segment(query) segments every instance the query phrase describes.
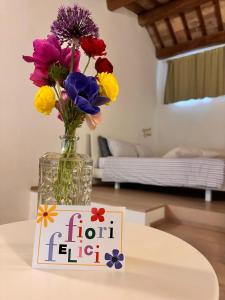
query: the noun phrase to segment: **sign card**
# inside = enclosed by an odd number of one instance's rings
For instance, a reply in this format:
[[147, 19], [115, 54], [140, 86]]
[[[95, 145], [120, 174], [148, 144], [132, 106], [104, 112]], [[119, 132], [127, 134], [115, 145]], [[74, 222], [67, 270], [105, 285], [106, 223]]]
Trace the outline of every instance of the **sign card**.
[[124, 234], [124, 229], [123, 227], [125, 208], [120, 207], [104, 208], [99, 208], [88, 206], [43, 205], [40, 205], [38, 211], [36, 226], [32, 268], [51, 269], [75, 269], [86, 270], [123, 270], [125, 263], [123, 240]]

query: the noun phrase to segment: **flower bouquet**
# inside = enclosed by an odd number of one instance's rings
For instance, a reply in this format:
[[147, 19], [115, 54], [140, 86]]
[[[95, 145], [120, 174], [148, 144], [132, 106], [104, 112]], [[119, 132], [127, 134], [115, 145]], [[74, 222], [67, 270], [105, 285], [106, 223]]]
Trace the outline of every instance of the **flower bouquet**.
[[[95, 129], [101, 120], [101, 114], [100, 107], [115, 101], [119, 92], [119, 87], [116, 78], [113, 73], [113, 66], [106, 57], [106, 46], [103, 40], [99, 38], [99, 29], [93, 21], [89, 11], [78, 6], [77, 4], [71, 7], [60, 7], [58, 11], [57, 19], [52, 23], [51, 32], [46, 39], [38, 39], [34, 40], [33, 45], [34, 51], [32, 56], [22, 56], [26, 62], [34, 63], [34, 71], [30, 76], [31, 81], [40, 88], [36, 94], [34, 104], [38, 112], [48, 116], [56, 108], [58, 120], [63, 122], [65, 130], [62, 140], [62, 147], [61, 154], [53, 153], [48, 153], [40, 158], [39, 169], [39, 203], [56, 204], [86, 205], [90, 203], [90, 197], [92, 182], [92, 161], [85, 155], [76, 154], [76, 130], [86, 121], [88, 125], [91, 129]], [[95, 62], [96, 76], [90, 76], [86, 75], [89, 64], [93, 58]], [[82, 72], [79, 66], [81, 51], [87, 56], [87, 63]]]

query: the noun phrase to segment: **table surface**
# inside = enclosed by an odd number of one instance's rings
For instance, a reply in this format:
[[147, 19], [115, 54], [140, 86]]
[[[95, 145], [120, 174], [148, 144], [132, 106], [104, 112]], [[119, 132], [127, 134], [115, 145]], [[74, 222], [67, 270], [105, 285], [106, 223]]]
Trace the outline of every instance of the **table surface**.
[[171, 235], [153, 228], [135, 224], [126, 224], [125, 232], [126, 258], [126, 268], [125, 272], [57, 270], [36, 270], [31, 267], [35, 221], [25, 221], [0, 226], [0, 300], [41, 300], [74, 299], [85, 300], [89, 299], [96, 300], [102, 299], [113, 300], [140, 300], [144, 299], [153, 300], [219, 300], [218, 280], [212, 267], [203, 255], [187, 243]]

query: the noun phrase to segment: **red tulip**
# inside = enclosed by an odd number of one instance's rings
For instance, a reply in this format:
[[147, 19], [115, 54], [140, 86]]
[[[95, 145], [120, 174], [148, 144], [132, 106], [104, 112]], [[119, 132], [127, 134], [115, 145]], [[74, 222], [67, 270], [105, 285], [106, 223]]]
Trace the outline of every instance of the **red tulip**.
[[106, 46], [103, 40], [91, 36], [87, 36], [80, 39], [80, 43], [81, 47], [84, 51], [89, 57], [102, 56], [106, 54], [105, 52]]
[[110, 61], [106, 58], [103, 58], [99, 57], [96, 62], [95, 67], [97, 71], [97, 73], [113, 73], [113, 66]]

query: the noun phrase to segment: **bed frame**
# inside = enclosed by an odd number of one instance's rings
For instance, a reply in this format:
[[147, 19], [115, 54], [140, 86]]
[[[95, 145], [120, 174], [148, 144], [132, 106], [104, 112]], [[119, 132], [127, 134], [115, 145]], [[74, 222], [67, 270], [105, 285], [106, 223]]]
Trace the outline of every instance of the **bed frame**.
[[[98, 160], [100, 156], [99, 149], [98, 145], [97, 138], [98, 135], [94, 133], [91, 133], [89, 137], [90, 139], [90, 155], [93, 161], [94, 168], [93, 177], [97, 179], [101, 179], [102, 177], [102, 169], [99, 169], [98, 166]], [[212, 194], [213, 190], [208, 188], [205, 189], [203, 188], [198, 187], [200, 188], [195, 187], [198, 189], [204, 189], [205, 191], [205, 202], [211, 202], [212, 200]], [[119, 182], [115, 182], [114, 184], [114, 188], [115, 190], [119, 190], [120, 188], [120, 184]]]
[[[205, 202], [211, 202], [212, 200], [212, 190], [210, 189], [205, 189]], [[114, 182], [114, 188], [115, 190], [119, 190], [120, 188], [120, 183], [116, 182], [115, 184]]]

